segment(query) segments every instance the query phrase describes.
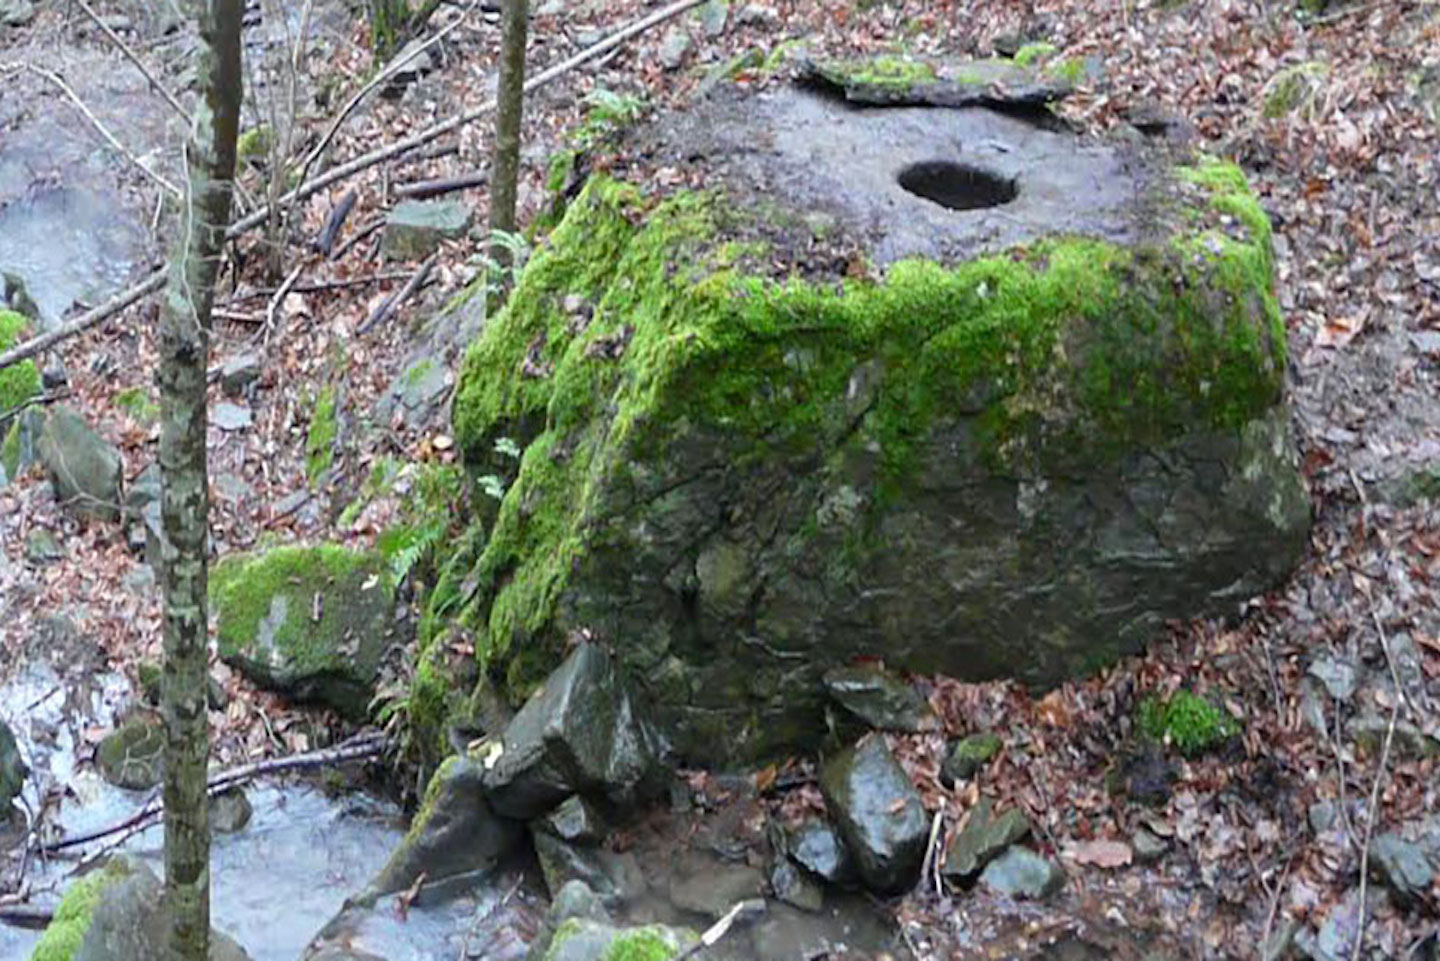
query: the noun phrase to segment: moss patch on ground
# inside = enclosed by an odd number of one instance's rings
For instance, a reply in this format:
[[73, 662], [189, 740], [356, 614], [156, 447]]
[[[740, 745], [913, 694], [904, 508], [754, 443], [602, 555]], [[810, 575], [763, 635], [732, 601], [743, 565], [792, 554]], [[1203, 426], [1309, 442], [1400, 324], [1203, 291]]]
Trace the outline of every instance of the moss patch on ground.
[[[40, 393], [41, 388], [40, 375], [33, 361], [28, 359], [0, 370], [0, 416]], [[10, 349], [20, 342], [28, 330], [29, 322], [25, 316], [14, 311], [0, 309], [0, 352]]]
[[1172, 745], [1187, 757], [1198, 755], [1239, 733], [1239, 723], [1222, 709], [1203, 697], [1186, 690], [1179, 690], [1165, 699], [1153, 695], [1144, 699], [1137, 708], [1136, 717], [1137, 730], [1147, 738]]
[[334, 385], [326, 385], [316, 399], [308, 431], [306, 444], [307, 462], [307, 476], [313, 484], [333, 463], [335, 442], [338, 435], [337, 393]]
[[71, 961], [81, 945], [91, 925], [93, 913], [105, 890], [113, 884], [129, 876], [129, 868], [123, 860], [112, 860], [102, 869], [85, 876], [70, 886], [56, 911], [55, 915], [31, 954], [31, 961]]

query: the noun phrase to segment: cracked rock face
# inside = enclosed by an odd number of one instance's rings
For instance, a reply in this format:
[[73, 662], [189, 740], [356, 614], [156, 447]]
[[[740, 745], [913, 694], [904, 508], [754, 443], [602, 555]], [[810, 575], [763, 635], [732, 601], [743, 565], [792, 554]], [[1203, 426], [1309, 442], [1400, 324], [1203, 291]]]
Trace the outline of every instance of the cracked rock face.
[[[1053, 684], [1136, 650], [1169, 619], [1223, 614], [1282, 579], [1299, 557], [1310, 521], [1284, 403], [1284, 329], [1273, 294], [1269, 225], [1237, 168], [1079, 140], [984, 108], [862, 107], [798, 87], [757, 94], [726, 91], [634, 135], [631, 165], [590, 177], [520, 281], [509, 305], [469, 346], [453, 402], [456, 436], [472, 469], [502, 492], [472, 570], [473, 598], [462, 616], [482, 651], [520, 684], [537, 682], [578, 632], [600, 639], [647, 692], [680, 757], [709, 762], [755, 760], [814, 745], [824, 732], [825, 672], [869, 656], [901, 671]], [[701, 189], [666, 187], [660, 172], [685, 168]]]

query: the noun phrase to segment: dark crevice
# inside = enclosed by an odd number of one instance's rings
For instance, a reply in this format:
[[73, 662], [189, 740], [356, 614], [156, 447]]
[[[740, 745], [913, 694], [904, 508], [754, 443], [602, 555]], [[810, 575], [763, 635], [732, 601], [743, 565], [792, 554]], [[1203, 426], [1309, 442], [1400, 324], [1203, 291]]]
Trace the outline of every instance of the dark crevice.
[[1005, 178], [978, 168], [948, 161], [935, 160], [912, 164], [901, 171], [897, 178], [899, 185], [908, 192], [952, 210], [962, 211], [1001, 206], [1015, 200], [1019, 193], [1015, 179]]

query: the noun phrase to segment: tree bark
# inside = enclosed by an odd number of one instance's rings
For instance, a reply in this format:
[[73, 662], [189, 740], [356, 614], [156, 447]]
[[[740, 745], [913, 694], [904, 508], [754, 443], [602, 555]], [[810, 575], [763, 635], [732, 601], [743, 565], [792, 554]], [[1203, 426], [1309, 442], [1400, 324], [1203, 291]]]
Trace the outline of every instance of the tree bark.
[[[516, 214], [527, 36], [528, 0], [503, 0], [502, 19], [502, 41], [495, 135], [490, 220], [491, 232], [514, 233], [517, 227]], [[504, 267], [510, 263], [510, 247], [496, 241], [492, 246], [492, 257]]]
[[201, 41], [196, 54], [200, 96], [186, 148], [189, 187], [182, 205], [160, 320], [158, 380], [161, 398], [162, 519], [166, 538], [163, 579], [165, 665], [161, 696], [166, 733], [164, 790], [166, 901], [170, 915], [169, 954], [171, 961], [207, 961], [209, 936], [209, 836], [206, 794], [208, 743], [206, 700], [208, 637], [207, 587], [208, 493], [206, 448], [208, 351], [215, 282], [230, 214], [242, 86], [240, 33], [245, 0], [186, 0], [186, 12], [197, 20]]

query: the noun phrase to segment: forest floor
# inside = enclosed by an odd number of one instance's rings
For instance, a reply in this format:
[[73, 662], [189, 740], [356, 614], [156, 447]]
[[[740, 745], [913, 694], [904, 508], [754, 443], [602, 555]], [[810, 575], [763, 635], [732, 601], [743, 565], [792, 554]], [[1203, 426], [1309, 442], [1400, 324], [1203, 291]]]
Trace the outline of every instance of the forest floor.
[[[1200, 147], [1243, 164], [1275, 225], [1280, 298], [1290, 330], [1291, 400], [1316, 519], [1306, 562], [1286, 586], [1253, 602], [1236, 622], [1177, 626], [1169, 639], [1095, 678], [1033, 699], [1015, 685], [927, 682], [951, 735], [989, 726], [1004, 732], [1005, 748], [983, 775], [984, 792], [1028, 812], [1041, 845], [1065, 862], [1070, 882], [1060, 900], [1021, 912], [1026, 938], [1088, 918], [1163, 931], [1190, 957], [1252, 957], [1281, 934], [1318, 935], [1321, 957], [1419, 958], [1436, 955], [1436, 887], [1402, 904], [1366, 877], [1374, 837], [1440, 817], [1440, 779], [1424, 736], [1440, 736], [1440, 619], [1434, 586], [1440, 567], [1440, 343], [1440, 4], [1372, 1], [1305, 18], [1280, 0], [1201, 0], [1177, 4], [1080, 0], [855, 3], [780, 0], [768, 6], [735, 4], [725, 28], [713, 37], [689, 17], [690, 43], [667, 68], [662, 27], [543, 89], [528, 102], [522, 213], [539, 209], [545, 157], [583, 122], [587, 93], [600, 88], [644, 97], [654, 110], [681, 105], [715, 64], [796, 38], [815, 51], [985, 56], [1009, 37], [1046, 42], [1089, 65], [1080, 91], [1058, 110], [1082, 132], [1102, 135], [1148, 107], [1184, 119]], [[330, 261], [291, 248], [283, 274], [303, 264], [295, 290], [274, 302], [274, 330], [264, 323], [279, 278], [263, 274], [261, 247], [245, 241], [243, 267], [225, 279], [216, 358], [260, 346], [266, 359], [246, 428], [211, 427], [216, 550], [325, 538], [369, 544], [408, 494], [403, 471], [362, 513], [340, 516], [378, 462], [443, 462], [455, 455], [444, 425], [346, 433], [344, 417], [336, 465], [314, 486], [307, 472], [306, 439], [322, 384], [341, 389], [346, 411], [368, 412], [399, 369], [417, 323], [476, 274], [472, 243], [448, 245], [424, 294], [367, 335], [355, 330], [416, 265], [380, 264], [369, 241]], [[118, 526], [76, 521], [59, 512], [35, 472], [0, 490], [0, 655], [14, 656], [42, 614], [64, 613], [125, 673], [161, 649], [158, 595]], [[147, 403], [117, 404], [120, 395], [154, 399], [153, 314], [141, 307], [64, 346], [70, 397], [124, 454], [128, 479], [154, 461], [159, 436]], [[343, 160], [490, 97], [499, 32], [492, 18], [474, 9], [439, 48], [438, 68], [394, 101], [373, 99], [337, 135], [333, 155]], [[1110, 790], [1138, 699], [1184, 687], [1219, 700], [1240, 724], [1241, 736], [1224, 751], [1173, 763], [1163, 801], [1146, 807]], [[214, 720], [217, 761], [227, 765], [328, 740], [332, 720], [297, 711], [215, 666], [232, 698]], [[485, 123], [461, 129], [448, 156], [380, 165], [302, 205], [303, 233], [312, 237], [347, 190], [359, 195], [349, 234], [384, 210], [397, 183], [469, 173], [487, 165]], [[530, 69], [550, 65], [646, 11], [635, 0], [535, 4]], [[938, 957], [962, 952], [962, 930], [980, 902], [919, 891], [895, 908], [917, 948]], [[304, 59], [310, 88], [328, 80], [347, 95], [372, 69], [363, 27], [340, 26], [326, 55]], [[930, 805], [952, 826], [974, 797], [940, 784], [940, 735], [895, 740]], [[0, 42], [0, 62], [41, 58], [56, 35], [79, 32], [58, 4]], [[42, 565], [25, 556], [29, 535], [42, 528], [58, 535], [64, 557]], [[1133, 863], [1141, 829], [1167, 846], [1157, 861]], [[311, 104], [300, 111], [311, 143], [333, 112]], [[460, 194], [485, 221], [487, 194], [483, 186]], [[306, 288], [379, 274], [393, 279], [336, 289]], [[804, 787], [782, 802], [789, 811], [817, 803]], [[94, 32], [71, 43], [107, 49]]]

